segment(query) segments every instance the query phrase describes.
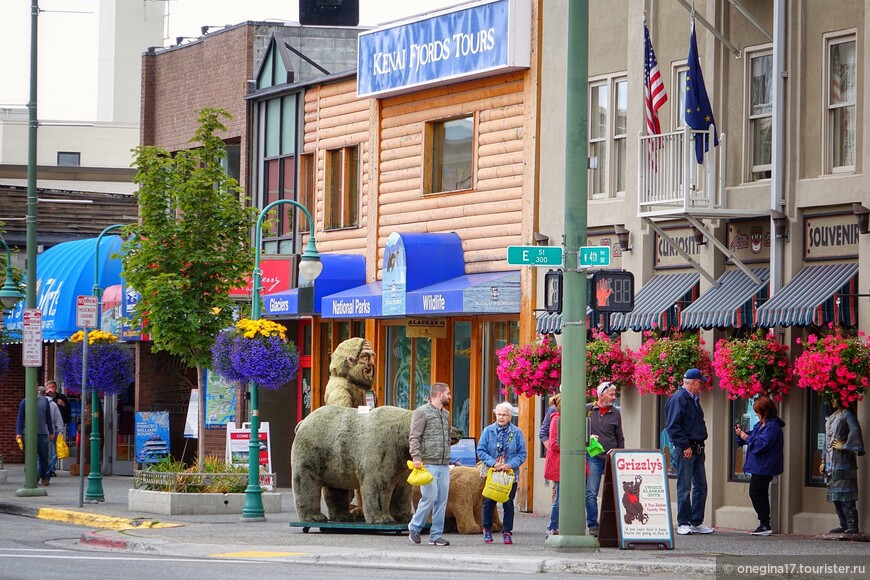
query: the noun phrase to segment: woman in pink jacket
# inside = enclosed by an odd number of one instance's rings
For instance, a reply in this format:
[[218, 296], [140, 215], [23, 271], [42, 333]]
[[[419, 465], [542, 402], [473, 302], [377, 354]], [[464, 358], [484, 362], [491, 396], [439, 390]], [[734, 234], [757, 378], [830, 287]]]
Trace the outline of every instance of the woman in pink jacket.
[[544, 478], [554, 482], [554, 497], [551, 510], [550, 521], [548, 527], [548, 535], [558, 535], [559, 519], [559, 473], [560, 465], [559, 426], [561, 407], [561, 397], [557, 395], [554, 399], [556, 410], [551, 416], [549, 428], [549, 437], [547, 443], [547, 449], [545, 461]]

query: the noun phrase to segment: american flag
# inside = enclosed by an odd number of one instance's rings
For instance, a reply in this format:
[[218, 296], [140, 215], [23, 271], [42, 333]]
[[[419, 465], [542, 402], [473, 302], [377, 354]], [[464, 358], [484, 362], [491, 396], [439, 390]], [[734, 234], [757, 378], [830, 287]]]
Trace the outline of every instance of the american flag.
[[647, 128], [647, 133], [651, 135], [661, 133], [661, 127], [657, 112], [665, 103], [668, 98], [664, 87], [647, 26], [644, 21], [645, 45], [644, 90]]

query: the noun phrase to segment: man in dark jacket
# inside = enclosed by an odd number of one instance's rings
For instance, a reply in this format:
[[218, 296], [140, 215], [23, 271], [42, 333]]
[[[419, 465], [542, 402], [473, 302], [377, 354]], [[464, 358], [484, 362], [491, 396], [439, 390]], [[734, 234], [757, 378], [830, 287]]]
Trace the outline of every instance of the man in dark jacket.
[[[55, 435], [51, 412], [49, 399], [40, 394], [37, 399], [37, 473], [41, 484], [45, 486], [49, 485], [50, 477], [49, 454], [49, 444], [53, 443]], [[20, 404], [17, 420], [16, 431], [16, 437], [24, 437], [25, 431], [25, 397]]]
[[409, 525], [409, 539], [416, 544], [421, 543], [421, 533], [431, 510], [432, 514], [432, 522], [429, 535], [429, 545], [448, 546], [449, 542], [442, 536], [446, 511], [450, 480], [449, 464], [450, 458], [450, 413], [444, 407], [450, 402], [451, 396], [449, 385], [438, 382], [431, 385], [429, 402], [416, 409], [412, 415], [409, 437], [410, 454], [415, 468], [425, 467], [433, 476], [432, 482], [421, 487], [421, 497], [416, 511]]
[[698, 394], [704, 383], [710, 381], [697, 368], [691, 368], [685, 372], [682, 388], [677, 389], [666, 402], [666, 429], [672, 445], [671, 452], [677, 470], [677, 516], [678, 526], [677, 533], [682, 535], [714, 533], [714, 529], [703, 524], [707, 491], [707, 484], [705, 468], [705, 444], [708, 434]]

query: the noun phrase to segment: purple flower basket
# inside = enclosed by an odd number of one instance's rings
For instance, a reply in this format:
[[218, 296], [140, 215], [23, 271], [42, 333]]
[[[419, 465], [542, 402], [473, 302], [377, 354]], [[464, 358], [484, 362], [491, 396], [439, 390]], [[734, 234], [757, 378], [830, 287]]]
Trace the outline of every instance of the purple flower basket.
[[212, 369], [228, 381], [246, 383], [254, 380], [260, 387], [272, 390], [277, 389], [296, 378], [299, 366], [299, 354], [293, 342], [285, 342], [278, 336], [247, 338], [234, 331], [227, 331], [219, 334], [212, 350]]
[[[96, 389], [100, 394], [111, 395], [123, 393], [134, 379], [135, 362], [133, 352], [119, 343], [98, 343], [88, 346], [88, 389]], [[82, 364], [82, 342], [73, 343], [67, 342], [58, 350], [57, 361], [60, 378], [65, 390], [72, 394], [81, 394]]]

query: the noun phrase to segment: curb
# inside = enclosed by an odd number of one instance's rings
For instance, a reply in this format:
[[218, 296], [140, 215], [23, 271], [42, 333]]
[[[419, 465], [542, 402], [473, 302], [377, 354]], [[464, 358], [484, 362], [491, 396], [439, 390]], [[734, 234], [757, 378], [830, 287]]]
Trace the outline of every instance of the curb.
[[95, 531], [83, 533], [80, 540], [80, 544], [96, 548], [118, 550], [127, 550], [130, 543], [128, 540], [120, 539], [108, 538]]
[[0, 513], [24, 517], [36, 518], [38, 516], [39, 508], [37, 507], [20, 503], [0, 502]]
[[39, 519], [72, 524], [87, 527], [91, 527], [108, 530], [122, 530], [140, 528], [145, 529], [179, 527], [184, 524], [157, 522], [146, 520], [139, 520], [77, 511], [52, 508], [39, 508], [35, 517]]

